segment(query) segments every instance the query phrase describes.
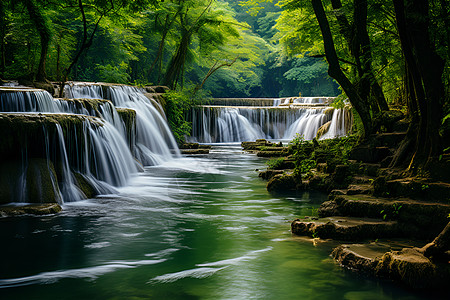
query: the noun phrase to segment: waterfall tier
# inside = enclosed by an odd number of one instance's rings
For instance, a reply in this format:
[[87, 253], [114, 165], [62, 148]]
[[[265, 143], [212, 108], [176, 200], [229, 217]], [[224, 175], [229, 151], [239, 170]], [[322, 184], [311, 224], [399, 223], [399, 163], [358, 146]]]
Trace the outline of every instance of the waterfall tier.
[[[322, 138], [332, 138], [346, 135], [351, 125], [351, 114], [345, 113], [349, 109], [335, 109], [329, 106], [334, 98], [314, 97], [290, 97], [292, 98], [274, 99], [213, 99], [208, 101], [208, 105], [194, 107], [187, 118], [192, 122], [192, 135], [187, 139], [191, 142], [210, 143], [217, 143], [251, 141], [262, 138], [266, 139], [287, 140], [293, 139], [297, 134], [302, 135], [306, 140], [310, 140], [317, 136], [319, 129], [329, 122], [327, 129], [322, 128]], [[249, 104], [247, 107], [239, 104]]]
[[9, 164], [2, 164], [0, 170], [0, 203], [19, 202], [39, 203], [44, 202], [61, 202], [75, 201], [100, 194], [114, 193], [116, 187], [125, 186], [132, 174], [138, 172], [139, 165], [156, 165], [179, 156], [179, 151], [158, 103], [144, 95], [145, 90], [127, 86], [80, 84], [66, 87], [65, 93], [75, 99], [54, 99], [47, 91], [24, 88], [0, 88], [0, 126], [6, 134], [0, 146], [0, 155]]

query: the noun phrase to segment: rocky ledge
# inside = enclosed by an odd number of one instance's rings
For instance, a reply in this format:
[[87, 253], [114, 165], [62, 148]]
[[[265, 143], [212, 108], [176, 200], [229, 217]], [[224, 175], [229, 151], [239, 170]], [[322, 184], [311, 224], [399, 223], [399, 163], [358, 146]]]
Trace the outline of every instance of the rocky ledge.
[[10, 205], [6, 206], [0, 206], [0, 217], [4, 217], [24, 215], [28, 214], [33, 215], [42, 215], [55, 214], [60, 212], [63, 210], [59, 204], [51, 203], [46, 203], [44, 204], [34, 204], [19, 206], [14, 206]]
[[211, 145], [204, 145], [197, 143], [187, 143], [180, 145], [181, 154], [188, 155], [194, 155], [205, 154], [209, 154], [210, 148], [211, 150]]

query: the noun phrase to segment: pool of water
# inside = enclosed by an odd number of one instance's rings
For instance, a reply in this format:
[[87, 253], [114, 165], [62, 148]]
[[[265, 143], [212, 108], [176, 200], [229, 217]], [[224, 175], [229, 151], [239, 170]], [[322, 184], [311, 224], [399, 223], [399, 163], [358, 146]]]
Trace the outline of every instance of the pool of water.
[[180, 159], [158, 167], [151, 167], [131, 180], [130, 185], [119, 190], [119, 195], [102, 197], [65, 205], [62, 213], [53, 216], [5, 218], [0, 219], [0, 299], [409, 299], [427, 299], [388, 282], [376, 280], [340, 268], [329, 255], [334, 244], [328, 243], [313, 243], [311, 239], [294, 237], [290, 233], [290, 221], [300, 216], [311, 214], [327, 196], [317, 193], [277, 196], [267, 193], [264, 182], [258, 178], [255, 170], [264, 168], [264, 160], [248, 154], [243, 154], [238, 146], [215, 146], [210, 154], [201, 157]]

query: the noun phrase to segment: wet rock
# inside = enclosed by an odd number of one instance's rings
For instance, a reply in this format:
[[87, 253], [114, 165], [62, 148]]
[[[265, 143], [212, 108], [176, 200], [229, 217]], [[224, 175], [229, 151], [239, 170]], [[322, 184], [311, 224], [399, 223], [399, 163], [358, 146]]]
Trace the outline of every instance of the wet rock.
[[59, 189], [57, 176], [52, 162], [43, 158], [32, 158], [25, 164], [21, 161], [13, 161], [5, 162], [0, 165], [0, 203], [20, 202], [33, 203], [61, 203], [61, 198]]
[[42, 215], [55, 214], [62, 211], [61, 205], [54, 203], [52, 204], [39, 204], [19, 206], [0, 206], [0, 216], [3, 217], [16, 216], [28, 214], [35, 215]]
[[265, 171], [261, 171], [258, 176], [263, 179], [265, 180], [269, 180], [276, 175], [279, 175], [284, 173], [284, 171], [282, 170], [277, 170], [269, 169]]
[[209, 149], [181, 149], [181, 153], [185, 155], [194, 155], [205, 154], [209, 154]]
[[50, 82], [40, 82], [36, 81], [32, 83], [35, 88], [42, 89], [48, 91], [51, 95], [55, 95], [55, 89], [52, 83]]
[[292, 191], [296, 190], [297, 182], [296, 178], [292, 175], [288, 174], [279, 174], [274, 176], [270, 179], [270, 180], [267, 185], [267, 190], [270, 192], [281, 192]]
[[316, 135], [316, 139], [319, 139], [328, 132], [331, 125], [331, 121], [328, 121], [328, 122], [321, 126], [318, 130]]
[[427, 239], [433, 238], [438, 235], [448, 222], [447, 218], [450, 212], [450, 205], [441, 203], [433, 202], [416, 201], [409, 199], [398, 199], [394, 200], [385, 198], [378, 198], [368, 195], [337, 195], [325, 202], [319, 207], [318, 212], [320, 217], [329, 217], [334, 215], [341, 216], [361, 217], [370, 218], [380, 218], [386, 216], [385, 220], [397, 220], [402, 227], [404, 236]]
[[[410, 248], [406, 248], [400, 251], [394, 251], [385, 253], [377, 263], [374, 269], [375, 275], [392, 279], [403, 283], [411, 287], [418, 288], [427, 288], [439, 286], [445, 282], [448, 284], [449, 276], [448, 269], [444, 272], [438, 272], [436, 265], [432, 263], [429, 259], [416, 249]], [[441, 280], [446, 277], [445, 281]]]
[[126, 108], [116, 108], [117, 112], [122, 120], [124, 122], [127, 135], [127, 141], [130, 149], [134, 148], [136, 133], [136, 111], [132, 109]]
[[154, 86], [153, 88], [156, 93], [165, 93], [170, 90], [167, 86]]
[[398, 236], [401, 232], [396, 221], [389, 221], [387, 222], [380, 219], [359, 218], [345, 217], [332, 217], [328, 218], [324, 218], [317, 221], [303, 221], [298, 219], [291, 223], [291, 232], [297, 235], [315, 236], [324, 239], [330, 239], [351, 241], [355, 241], [373, 238], [374, 239], [386, 237]]
[[98, 194], [96, 189], [95, 188], [88, 179], [81, 174], [76, 172], [73, 173], [73, 174], [75, 178], [75, 182], [76, 186], [80, 189], [86, 198], [94, 198]]

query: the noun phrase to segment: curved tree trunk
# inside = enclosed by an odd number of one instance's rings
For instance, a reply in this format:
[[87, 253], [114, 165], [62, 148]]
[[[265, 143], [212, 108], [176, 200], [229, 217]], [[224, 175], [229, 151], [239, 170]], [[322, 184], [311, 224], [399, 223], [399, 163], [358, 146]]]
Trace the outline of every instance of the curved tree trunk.
[[370, 134], [372, 130], [372, 118], [370, 113], [369, 106], [360, 96], [356, 88], [344, 74], [340, 67], [339, 61], [337, 56], [333, 39], [326, 14], [325, 13], [321, 0], [311, 0], [312, 5], [321, 30], [323, 38], [326, 57], [329, 65], [328, 73], [332, 77], [339, 83], [348, 97], [351, 103], [361, 118], [363, 125], [363, 137]]
[[23, 0], [26, 7], [31, 20], [38, 32], [40, 37], [41, 47], [39, 64], [36, 76], [36, 80], [41, 82], [47, 81], [47, 78], [45, 70], [48, 49], [51, 37], [51, 31], [48, 22], [40, 9], [34, 0]]

